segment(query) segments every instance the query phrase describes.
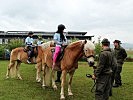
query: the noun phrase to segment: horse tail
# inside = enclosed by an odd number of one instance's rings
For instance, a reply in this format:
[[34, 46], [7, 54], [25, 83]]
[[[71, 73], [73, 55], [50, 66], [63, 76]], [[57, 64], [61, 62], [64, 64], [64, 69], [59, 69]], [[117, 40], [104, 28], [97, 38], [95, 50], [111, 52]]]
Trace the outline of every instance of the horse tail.
[[16, 63], [17, 63], [16, 59], [16, 55], [17, 55], [15, 51], [14, 52], [14, 48], [11, 52], [10, 58], [10, 62], [8, 66], [9, 70], [10, 68], [10, 73], [11, 77], [16, 77]]
[[50, 81], [51, 77], [51, 71], [49, 67], [46, 67], [45, 70], [46, 76], [45, 74], [46, 85], [49, 86], [50, 86], [51, 82], [50, 84], [51, 79]]

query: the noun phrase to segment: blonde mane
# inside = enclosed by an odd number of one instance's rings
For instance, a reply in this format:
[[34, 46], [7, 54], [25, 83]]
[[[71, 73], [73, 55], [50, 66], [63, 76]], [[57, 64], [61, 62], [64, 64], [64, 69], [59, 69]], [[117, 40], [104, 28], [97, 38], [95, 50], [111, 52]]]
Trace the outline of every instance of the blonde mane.
[[[90, 50], [94, 50], [95, 49], [95, 45], [89, 40], [86, 40], [87, 42], [86, 43], [84, 46], [84, 49], [88, 49], [89, 47]], [[81, 45], [84, 44], [85, 41], [85, 40], [79, 40], [80, 41], [73, 42], [68, 45], [68, 48], [73, 48], [78, 45], [81, 44]]]
[[40, 45], [43, 49], [47, 49], [45, 48], [50, 47], [51, 44], [54, 44], [54, 41], [50, 41], [46, 42]]
[[73, 42], [68, 45], [68, 48], [72, 48], [80, 44], [82, 45], [82, 41], [81, 40]]

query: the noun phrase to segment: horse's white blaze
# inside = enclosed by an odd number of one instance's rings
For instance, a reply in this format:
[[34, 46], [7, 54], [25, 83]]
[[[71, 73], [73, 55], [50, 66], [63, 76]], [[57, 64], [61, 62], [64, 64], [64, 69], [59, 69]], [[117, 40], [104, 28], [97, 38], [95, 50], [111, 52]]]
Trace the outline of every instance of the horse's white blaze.
[[95, 45], [89, 40], [87, 40], [87, 42], [84, 46], [84, 50], [87, 49], [94, 50], [95, 49]]
[[[84, 45], [84, 52], [86, 52], [86, 50], [94, 51], [95, 50], [95, 45], [90, 40], [87, 40], [87, 43]], [[90, 63], [94, 62], [94, 57], [89, 57], [89, 58], [87, 58], [87, 62]], [[94, 52], [91, 54], [90, 55], [95, 55], [93, 54]], [[87, 56], [86, 54], [85, 54]], [[89, 56], [89, 55], [88, 55]]]

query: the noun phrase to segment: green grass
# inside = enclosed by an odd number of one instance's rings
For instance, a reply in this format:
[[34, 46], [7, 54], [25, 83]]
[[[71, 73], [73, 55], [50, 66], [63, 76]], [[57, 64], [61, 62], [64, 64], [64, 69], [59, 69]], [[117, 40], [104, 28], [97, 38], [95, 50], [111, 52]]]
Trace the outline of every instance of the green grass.
[[129, 57], [133, 58], [133, 50], [128, 50], [126, 51], [128, 56]]
[[[23, 80], [19, 80], [15, 78], [5, 79], [5, 77], [7, 66], [9, 62], [10, 61], [0, 61], [0, 100], [59, 100], [60, 96], [60, 86], [59, 82], [57, 85], [59, 90], [55, 91], [50, 87], [46, 88], [45, 90], [41, 88], [41, 83], [36, 83], [35, 79], [35, 75], [36, 71], [34, 65], [30, 65], [22, 64], [20, 67], [21, 76], [23, 77]], [[93, 85], [93, 81], [90, 79], [86, 78], [86, 73], [90, 73], [91, 74], [93, 73], [92, 68], [88, 67], [87, 63], [85, 62], [79, 62], [79, 67], [76, 71], [74, 75], [72, 86], [72, 91], [74, 95], [75, 96], [69, 97], [67, 94], [67, 86], [66, 84], [65, 91], [66, 100], [94, 100], [94, 93], [91, 93], [90, 91]], [[113, 96], [109, 99], [112, 100], [133, 100], [133, 66], [132, 68], [133, 63], [132, 62], [128, 62], [124, 64], [123, 69], [122, 76], [123, 82], [123, 86], [122, 86], [118, 88], [113, 88]]]

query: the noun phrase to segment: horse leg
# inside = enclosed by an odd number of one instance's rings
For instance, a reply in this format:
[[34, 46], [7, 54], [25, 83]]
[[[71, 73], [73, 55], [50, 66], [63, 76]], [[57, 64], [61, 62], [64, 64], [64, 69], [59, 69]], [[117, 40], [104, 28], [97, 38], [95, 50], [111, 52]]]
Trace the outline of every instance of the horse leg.
[[43, 78], [42, 87], [45, 89], [46, 86], [45, 81], [46, 69], [47, 66], [45, 65], [42, 66], [43, 74]]
[[41, 72], [41, 66], [42, 68], [41, 62], [40, 62], [36, 64], [36, 70], [37, 68], [36, 76], [36, 80], [37, 82], [41, 82], [41, 76], [40, 78], [41, 74], [40, 76]]
[[70, 96], [74, 95], [73, 94], [71, 90], [71, 86], [72, 80], [75, 70], [69, 73], [69, 77], [68, 88], [68, 95]]
[[64, 88], [66, 79], [66, 75], [67, 73], [64, 69], [62, 72], [62, 77], [61, 86], [61, 90], [60, 97], [61, 95], [60, 99], [65, 99], [64, 92]]
[[57, 90], [57, 87], [55, 83], [55, 70], [52, 70], [52, 86], [54, 90]]
[[10, 61], [9, 65], [8, 66], [6, 75], [6, 79], [8, 79], [10, 75], [10, 69], [14, 67], [15, 65], [15, 61]]
[[21, 63], [20, 61], [17, 61], [16, 67], [17, 75], [18, 79], [22, 80], [22, 78], [20, 74], [19, 68]]

